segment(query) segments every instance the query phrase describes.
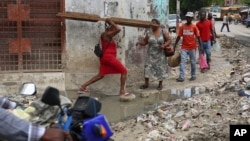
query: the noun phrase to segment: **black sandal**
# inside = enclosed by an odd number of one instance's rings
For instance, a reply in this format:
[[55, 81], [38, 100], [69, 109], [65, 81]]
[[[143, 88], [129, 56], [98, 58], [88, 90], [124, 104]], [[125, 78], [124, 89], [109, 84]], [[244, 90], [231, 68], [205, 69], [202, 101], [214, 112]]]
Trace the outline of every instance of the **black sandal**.
[[149, 86], [145, 84], [144, 84], [140, 86], [140, 89], [147, 89]]

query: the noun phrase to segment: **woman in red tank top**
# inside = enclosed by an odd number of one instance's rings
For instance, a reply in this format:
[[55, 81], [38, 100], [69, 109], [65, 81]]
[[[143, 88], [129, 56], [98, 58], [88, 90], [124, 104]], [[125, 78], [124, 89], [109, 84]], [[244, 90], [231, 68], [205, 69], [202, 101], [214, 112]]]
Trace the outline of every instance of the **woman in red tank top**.
[[121, 74], [121, 77], [120, 82], [121, 80], [120, 89], [120, 98], [131, 99], [129, 100], [135, 99], [135, 95], [127, 93], [125, 90], [125, 85], [127, 74], [127, 70], [123, 64], [116, 58], [117, 51], [116, 50], [116, 44], [114, 40], [113, 39], [114, 36], [118, 34], [121, 30], [110, 18], [107, 18], [105, 25], [105, 30], [101, 35], [101, 41], [103, 54], [101, 58], [100, 56], [100, 66], [99, 73], [93, 77], [88, 81], [81, 86], [79, 93], [83, 93], [87, 92], [87, 86], [97, 81], [102, 79], [105, 75], [110, 74]]

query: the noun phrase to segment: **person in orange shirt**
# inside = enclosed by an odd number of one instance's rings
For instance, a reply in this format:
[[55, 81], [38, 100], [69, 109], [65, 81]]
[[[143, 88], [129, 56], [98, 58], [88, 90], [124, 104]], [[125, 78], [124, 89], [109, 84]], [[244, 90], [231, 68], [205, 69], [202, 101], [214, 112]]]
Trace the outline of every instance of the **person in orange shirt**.
[[177, 82], [182, 82], [184, 81], [185, 69], [188, 55], [189, 56], [191, 63], [191, 78], [188, 80], [192, 81], [196, 79], [196, 49], [197, 47], [195, 37], [196, 37], [199, 43], [199, 46], [200, 50], [203, 50], [202, 42], [201, 41], [199, 31], [196, 26], [192, 23], [193, 16], [194, 16], [193, 12], [187, 12], [186, 17], [187, 22], [180, 27], [178, 35], [175, 42], [174, 47], [176, 49], [177, 44], [182, 36], [182, 38], [183, 38], [180, 52], [181, 56], [180, 71], [179, 78], [176, 79]]

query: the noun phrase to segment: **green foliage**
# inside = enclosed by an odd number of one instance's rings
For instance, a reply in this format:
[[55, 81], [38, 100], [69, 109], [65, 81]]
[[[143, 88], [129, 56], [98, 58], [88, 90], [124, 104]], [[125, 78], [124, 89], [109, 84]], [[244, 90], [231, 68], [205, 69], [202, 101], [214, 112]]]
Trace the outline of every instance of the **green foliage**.
[[212, 4], [220, 6], [224, 6], [224, 0], [211, 0], [209, 4], [212, 5]]
[[243, 0], [244, 3], [250, 5], [250, 0]]
[[169, 13], [173, 14], [176, 13], [176, 0], [169, 0]]
[[[222, 6], [224, 5], [224, 0], [180, 0], [180, 5], [181, 11], [198, 11], [203, 7], [211, 6], [212, 4]], [[169, 12], [172, 13], [176, 13], [176, 1], [178, 0], [169, 0]], [[250, 1], [250, 0], [246, 0], [246, 1]]]

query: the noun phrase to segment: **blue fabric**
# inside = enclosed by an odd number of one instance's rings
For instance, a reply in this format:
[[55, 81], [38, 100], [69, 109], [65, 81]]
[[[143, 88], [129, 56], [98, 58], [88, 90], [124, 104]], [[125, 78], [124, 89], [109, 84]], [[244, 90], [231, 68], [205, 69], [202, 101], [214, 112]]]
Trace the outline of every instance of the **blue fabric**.
[[11, 113], [1, 108], [0, 109], [0, 132], [0, 138], [6, 139], [9, 141], [27, 141], [28, 139], [29, 129], [30, 123], [26, 121], [20, 119]]
[[209, 41], [205, 42], [202, 42], [205, 55], [206, 55], [206, 59], [209, 60], [211, 59], [211, 42]]
[[[42, 135], [44, 134], [45, 128], [39, 127], [40, 126], [31, 125], [31, 123], [27, 121], [21, 119], [4, 109], [3, 108], [9, 107], [9, 101], [5, 99], [0, 97], [0, 139], [4, 139], [10, 141], [39, 141]], [[1, 107], [1, 106], [5, 106], [6, 107]]]
[[224, 26], [228, 27], [227, 28], [227, 31], [230, 32], [228, 23], [223, 23], [221, 29], [221, 33], [223, 30]]
[[191, 50], [187, 50], [181, 49], [181, 53], [180, 51], [181, 57], [180, 70], [180, 74], [179, 78], [183, 78], [184, 80], [185, 74], [185, 69], [187, 61], [187, 57], [189, 56], [191, 64], [191, 78], [192, 76], [195, 77], [196, 75], [196, 51], [195, 49]]
[[237, 91], [237, 92], [239, 96], [243, 96], [250, 97], [250, 94], [247, 93], [243, 90], [241, 89]]

